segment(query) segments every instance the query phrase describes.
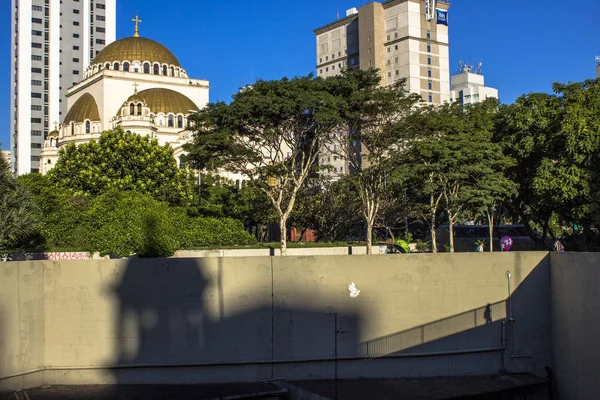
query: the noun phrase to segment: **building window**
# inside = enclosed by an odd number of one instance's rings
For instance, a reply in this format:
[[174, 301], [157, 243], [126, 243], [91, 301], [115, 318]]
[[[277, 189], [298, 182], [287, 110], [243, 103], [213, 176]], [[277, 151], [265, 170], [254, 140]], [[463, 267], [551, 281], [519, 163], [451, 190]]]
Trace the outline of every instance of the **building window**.
[[320, 58], [319, 61], [319, 63], [322, 63], [322, 58]]
[[35, 61], [42, 61], [42, 56], [36, 55], [32, 55], [32, 60]]
[[73, 38], [79, 38], [79, 34], [75, 33], [73, 33]]
[[428, 89], [431, 90], [433, 89], [433, 86], [432, 81], [429, 81], [428, 84]]
[[31, 95], [32, 98], [40, 98], [43, 96], [41, 95], [43, 94], [39, 93], [32, 92]]
[[395, 50], [398, 50], [398, 45], [395, 45]]
[[[31, 156], [31, 161], [38, 162], [40, 161], [41, 157], [39, 156]], [[32, 169], [32, 172], [37, 172], [37, 170]]]
[[43, 133], [39, 130], [32, 130], [31, 133], [32, 136], [41, 136], [42, 134]]
[[40, 48], [40, 49], [42, 48], [42, 44], [40, 43], [36, 43], [32, 42], [31, 46], [33, 47], [31, 48]]
[[73, 46], [73, 50], [79, 50], [79, 46]]
[[42, 84], [43, 83], [39, 80], [32, 80], [31, 83], [32, 85], [37, 86], [41, 86]]
[[114, 71], [115, 70], [119, 70], [120, 68], [120, 64], [117, 62], [115, 62], [113, 66]]
[[394, 35], [395, 38], [398, 38], [398, 34], [397, 31]]
[[38, 105], [32, 105], [31, 108], [32, 111], [40, 111], [42, 110], [42, 106]]
[[428, 69], [428, 77], [432, 77], [432, 70], [430, 69]]
[[400, 75], [399, 74], [399, 70], [396, 70], [395, 73], [396, 76]]
[[175, 70], [173, 66], [171, 68], [171, 75], [169, 76], [175, 76]]
[[388, 72], [388, 77], [391, 77], [391, 72]]
[[74, 63], [78, 63], [79, 62], [79, 58], [74, 58], [72, 59]]
[[103, 4], [97, 3], [96, 5], [97, 9], [105, 9], [105, 5]]
[[174, 127], [174, 119], [173, 115], [169, 115], [168, 118], [168, 127]]
[[85, 130], [88, 135], [91, 131], [91, 123], [88, 119], [85, 124]]
[[162, 75], [167, 76], [168, 72], [167, 71], [167, 66], [165, 65], [163, 65], [162, 70]]
[[430, 103], [433, 102], [433, 96], [430, 94], [429, 93], [428, 100]]
[[40, 18], [32, 18], [32, 23], [40, 23], [40, 24], [42, 23], [42, 19]]
[[98, 44], [104, 45], [105, 44], [105, 40], [103, 39], [96, 39], [95, 43]]
[[137, 115], [140, 116], [142, 115], [142, 105], [141, 103], [137, 105]]
[[31, 118], [31, 122], [34, 123], [40, 123], [42, 122], [41, 118]]
[[154, 64], [153, 69], [154, 76], [155, 75], [159, 75], [159, 73], [160, 69], [158, 64]]
[[184, 116], [180, 115], [178, 117], [178, 123], [177, 121], [178, 128], [183, 128], [183, 117]]
[[79, 14], [79, 10], [77, 9], [73, 9], [73, 13], [75, 14]]
[[105, 21], [105, 17], [101, 15], [96, 15], [96, 20], [99, 21]]
[[43, 11], [43, 7], [35, 5], [33, 5], [32, 8], [33, 11]]
[[130, 66], [131, 65], [127, 62], [123, 63], [123, 71], [128, 72], [129, 72]]
[[37, 30], [32, 30], [32, 35], [35, 36], [42, 36], [42, 32]]
[[133, 115], [131, 116], [135, 115], [135, 106], [132, 102], [130, 105], [130, 115]]
[[319, 74], [322, 74], [323, 73], [323, 69], [320, 69], [319, 72]]
[[387, 47], [387, 51], [388, 53], [391, 52], [391, 47]]
[[73, 21], [73, 25], [75, 26], [79, 26], [81, 24], [77, 21]]
[[73, 75], [79, 75], [79, 71], [78, 70], [74, 70], [72, 71]]
[[427, 44], [427, 52], [431, 52], [431, 45], [429, 44]]
[[143, 67], [143, 71], [145, 74], [149, 74], [150, 72], [150, 65], [148, 63], [144, 63]]
[[431, 39], [431, 32], [429, 31], [427, 31], [426, 36], [428, 40]]
[[428, 57], [427, 60], [427, 64], [430, 65], [432, 64], [432, 60], [431, 57]]
[[335, 70], [335, 65], [332, 65], [332, 70]]

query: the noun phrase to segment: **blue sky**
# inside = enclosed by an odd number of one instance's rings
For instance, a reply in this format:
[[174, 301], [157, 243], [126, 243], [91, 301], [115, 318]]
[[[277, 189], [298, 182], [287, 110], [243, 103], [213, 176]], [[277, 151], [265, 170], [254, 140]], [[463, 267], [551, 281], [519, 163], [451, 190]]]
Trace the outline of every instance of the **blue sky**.
[[[315, 49], [313, 30], [335, 20], [337, 10], [344, 16], [346, 9], [365, 4], [365, 0], [172, 0], [166, 8], [164, 0], [117, 0], [117, 39], [133, 34], [132, 19], [137, 12], [143, 21], [140, 27], [140, 35], [159, 41], [173, 52], [191, 77], [210, 80], [210, 101], [228, 101], [238, 88], [258, 78], [269, 79], [307, 74], [314, 71]], [[451, 71], [455, 71], [461, 58], [471, 64], [482, 61], [487, 85], [498, 88], [503, 103], [513, 102], [520, 94], [541, 91], [550, 91], [552, 82], [577, 81], [595, 77], [594, 56], [600, 55], [600, 31], [597, 27], [597, 17], [600, 13], [600, 2], [576, 2], [549, 0], [544, 2], [520, 0], [454, 0], [450, 9]], [[0, 26], [0, 120], [0, 141], [2, 148], [9, 148], [10, 88], [10, 0], [0, 0], [0, 13], [3, 22]]]

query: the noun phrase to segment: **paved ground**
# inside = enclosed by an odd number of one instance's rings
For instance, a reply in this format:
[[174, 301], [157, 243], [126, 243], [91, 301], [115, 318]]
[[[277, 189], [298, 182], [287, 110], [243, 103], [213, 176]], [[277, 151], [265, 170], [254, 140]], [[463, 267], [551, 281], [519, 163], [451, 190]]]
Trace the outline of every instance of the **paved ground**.
[[[505, 399], [501, 393], [521, 394], [547, 394], [547, 385], [545, 380], [531, 375], [513, 375], [507, 376], [464, 377], [404, 380], [338, 380], [336, 398], [336, 386], [334, 380], [316, 381], [298, 381], [289, 383], [330, 399], [349, 400], [446, 400], [450, 399], [487, 400]], [[273, 384], [249, 383], [234, 384], [192, 385], [147, 385], [59, 386], [30, 389], [24, 392], [0, 394], [0, 400], [162, 400], [223, 400], [246, 399], [274, 399], [278, 394], [283, 395], [283, 390]]]
[[[509, 376], [491, 376], [422, 379], [404, 380], [358, 380], [338, 381], [337, 388], [337, 399], [344, 400], [421, 400], [478, 399], [485, 400], [506, 399], [501, 395], [508, 391], [512, 394], [539, 393], [546, 393], [546, 380], [530, 375], [513, 375]], [[301, 388], [331, 399], [335, 399], [335, 381], [328, 380], [326, 381], [303, 381], [291, 383]]]
[[[284, 392], [281, 388], [271, 384], [249, 383], [235, 384], [191, 385], [123, 385], [81, 386], [58, 386], [30, 389], [24, 392], [0, 394], [0, 400], [122, 400], [214, 400], [274, 398], [265, 394], [270, 393], [274, 394]], [[260, 397], [261, 392], [266, 396]]]

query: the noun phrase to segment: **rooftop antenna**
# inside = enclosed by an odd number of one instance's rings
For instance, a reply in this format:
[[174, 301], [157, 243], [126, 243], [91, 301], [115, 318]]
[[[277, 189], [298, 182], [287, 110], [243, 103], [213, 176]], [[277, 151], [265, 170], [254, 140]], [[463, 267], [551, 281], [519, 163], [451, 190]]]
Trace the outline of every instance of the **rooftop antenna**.
[[482, 69], [483, 65], [481, 61], [480, 60], [477, 64], [477, 65], [475, 73], [476, 74], [482, 75]]
[[339, 8], [336, 12], [336, 20], [339, 20], [340, 18]]

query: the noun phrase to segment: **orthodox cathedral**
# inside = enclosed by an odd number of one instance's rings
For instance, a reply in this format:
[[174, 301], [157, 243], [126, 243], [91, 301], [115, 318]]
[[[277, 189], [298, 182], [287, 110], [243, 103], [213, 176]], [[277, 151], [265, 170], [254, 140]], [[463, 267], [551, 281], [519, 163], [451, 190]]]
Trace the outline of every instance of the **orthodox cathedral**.
[[84, 73], [83, 80], [67, 90], [68, 111], [63, 121], [46, 138], [41, 155], [40, 172], [45, 175], [56, 163], [61, 147], [71, 143], [81, 144], [100, 137], [101, 132], [119, 127], [128, 132], [151, 137], [158, 140], [160, 145], [169, 144], [174, 148], [174, 156], [178, 160], [184, 152], [182, 146], [192, 137], [188, 122], [189, 115], [203, 108], [209, 101], [209, 82], [205, 80], [191, 79], [173, 54], [164, 46], [152, 40], [140, 37], [138, 25], [142, 21], [135, 17], [135, 35], [111, 43], [98, 53]]

